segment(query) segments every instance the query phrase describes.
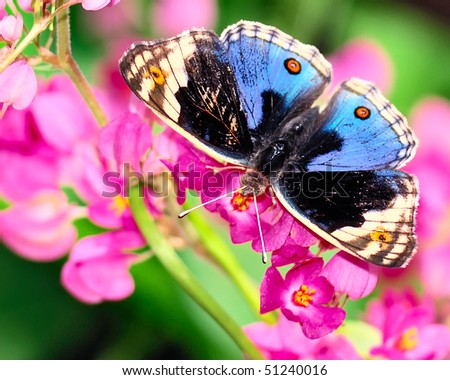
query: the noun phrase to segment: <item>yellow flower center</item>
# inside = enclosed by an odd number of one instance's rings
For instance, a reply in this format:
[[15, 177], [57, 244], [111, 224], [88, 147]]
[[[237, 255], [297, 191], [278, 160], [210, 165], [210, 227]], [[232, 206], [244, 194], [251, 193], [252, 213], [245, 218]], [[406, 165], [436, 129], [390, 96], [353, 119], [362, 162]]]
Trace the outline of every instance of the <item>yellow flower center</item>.
[[111, 210], [113, 210], [116, 215], [116, 216], [120, 217], [127, 208], [129, 208], [129, 202], [128, 198], [125, 198], [119, 195], [115, 197], [114, 197], [112, 202], [109, 206]]
[[244, 196], [240, 190], [233, 195], [231, 202], [231, 203], [234, 209], [240, 211], [244, 211], [248, 209], [251, 201], [253, 200], [253, 196]]
[[408, 351], [413, 349], [416, 348], [419, 342], [418, 339], [418, 331], [416, 327], [411, 327], [404, 332], [395, 345], [396, 348], [402, 351]]
[[293, 292], [293, 302], [299, 306], [307, 307], [313, 300], [313, 296], [316, 292], [315, 288], [310, 290], [306, 285], [301, 285], [298, 291]]

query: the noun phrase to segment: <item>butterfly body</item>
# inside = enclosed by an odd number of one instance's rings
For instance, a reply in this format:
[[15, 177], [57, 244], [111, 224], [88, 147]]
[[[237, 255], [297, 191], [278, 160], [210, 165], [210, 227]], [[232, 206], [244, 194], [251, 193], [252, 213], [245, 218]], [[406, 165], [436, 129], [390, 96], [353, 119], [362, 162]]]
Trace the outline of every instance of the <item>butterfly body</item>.
[[303, 44], [275, 28], [254, 22], [242, 21], [229, 27], [218, 37], [213, 31], [191, 30], [173, 38], [133, 44], [121, 59], [120, 66], [123, 77], [137, 96], [174, 129], [215, 158], [242, 167], [245, 171], [241, 178], [244, 195], [260, 195], [270, 186], [282, 205], [306, 226], [336, 246], [375, 264], [387, 266], [404, 266], [414, 254], [417, 245], [414, 231], [418, 192], [418, 186], [414, 177], [399, 170], [414, 154], [417, 142], [404, 117], [371, 83], [354, 78], [342, 83], [328, 103], [322, 108], [312, 105], [331, 80], [331, 66], [314, 46]]

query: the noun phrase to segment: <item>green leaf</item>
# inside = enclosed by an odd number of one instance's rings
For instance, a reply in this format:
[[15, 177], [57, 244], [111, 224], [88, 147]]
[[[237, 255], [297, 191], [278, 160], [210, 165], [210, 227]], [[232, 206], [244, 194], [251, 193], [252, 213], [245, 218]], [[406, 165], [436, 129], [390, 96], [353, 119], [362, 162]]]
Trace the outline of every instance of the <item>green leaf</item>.
[[10, 203], [1, 197], [0, 198], [0, 211], [8, 209], [10, 207]]

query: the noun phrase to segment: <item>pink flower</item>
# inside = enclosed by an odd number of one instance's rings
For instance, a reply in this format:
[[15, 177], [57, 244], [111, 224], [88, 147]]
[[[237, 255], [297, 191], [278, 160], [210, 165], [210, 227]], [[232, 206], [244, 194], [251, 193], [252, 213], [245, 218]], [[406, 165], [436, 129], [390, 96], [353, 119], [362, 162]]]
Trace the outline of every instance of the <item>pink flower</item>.
[[115, 301], [123, 299], [131, 295], [134, 290], [134, 282], [129, 272], [130, 266], [138, 260], [139, 255], [127, 252], [128, 250], [137, 249], [145, 245], [141, 235], [132, 231], [114, 231], [86, 237], [78, 241], [70, 254], [68, 262], [64, 265], [62, 273], [62, 284], [73, 296], [85, 303], [98, 303], [104, 301]]
[[173, 36], [185, 30], [195, 27], [199, 28], [212, 29], [216, 21], [217, 15], [217, 5], [215, 0], [160, 0], [155, 2], [151, 23], [159, 35], [166, 36]]
[[349, 78], [356, 77], [371, 81], [384, 92], [388, 92], [392, 83], [393, 70], [391, 61], [388, 55], [377, 42], [369, 39], [358, 39], [348, 43], [342, 48], [334, 54], [327, 58], [333, 66], [333, 77], [329, 89], [333, 89], [341, 83]]
[[450, 295], [450, 286], [447, 279], [450, 268], [450, 240], [445, 226], [448, 225], [450, 196], [450, 178], [445, 174], [450, 172], [450, 114], [450, 102], [440, 98], [430, 98], [422, 101], [416, 106], [410, 119], [412, 125], [420, 140], [420, 145], [414, 160], [407, 165], [406, 169], [417, 176], [421, 185], [421, 195], [419, 211], [417, 217], [417, 232], [420, 241], [418, 259], [418, 267], [420, 276], [424, 283], [427, 294], [437, 297], [445, 297]]
[[[432, 239], [439, 230], [441, 225], [448, 216], [448, 210], [443, 206], [450, 202], [450, 178], [442, 173], [450, 172], [450, 157], [449, 153], [450, 147], [450, 102], [441, 98], [429, 98], [420, 102], [414, 109], [410, 121], [420, 141], [420, 146], [414, 159], [406, 166], [406, 170], [415, 174], [419, 179], [421, 186], [420, 211], [418, 215], [418, 234], [423, 238]], [[429, 131], [432, 125], [432, 132]]]
[[351, 360], [362, 359], [350, 342], [343, 336], [336, 333], [332, 333], [322, 338], [313, 340], [309, 339], [305, 336], [297, 325], [291, 322], [281, 315], [277, 324], [271, 325], [261, 322], [251, 324], [244, 327], [245, 332], [267, 359], [272, 360], [338, 360], [336, 359]]
[[[47, 85], [42, 87], [31, 107], [27, 108], [20, 112], [13, 109], [9, 110], [0, 122], [0, 163], [4, 169], [0, 181], [0, 190], [8, 200], [23, 200], [31, 197], [39, 191], [58, 188], [60, 184], [73, 184], [79, 176], [85, 178], [91, 175], [90, 167], [83, 164], [78, 166], [74, 164], [89, 154], [98, 156], [95, 145], [98, 137], [99, 128], [90, 111], [68, 78], [56, 76]], [[101, 173], [97, 179], [101, 182]]]
[[448, 242], [443, 244], [424, 246], [424, 248], [419, 248], [421, 256], [419, 256], [419, 274], [421, 279], [422, 279], [426, 294], [431, 297], [436, 298], [448, 299], [450, 292], [449, 272], [450, 270], [450, 243]]
[[290, 236], [282, 247], [272, 252], [271, 260], [272, 266], [277, 267], [293, 264], [301, 262], [306, 259], [316, 257], [311, 254], [308, 247], [303, 247], [298, 245]]
[[[167, 128], [158, 138], [158, 142], [155, 146], [157, 155], [172, 173], [175, 183], [177, 194], [177, 200], [179, 204], [185, 203], [186, 195], [186, 190], [191, 189], [199, 192], [204, 188], [208, 178], [214, 175], [214, 169], [222, 169], [226, 167], [210, 157], [205, 153], [197, 149], [187, 140], [172, 130]], [[215, 184], [211, 194], [208, 186], [205, 196], [214, 197], [220, 196], [220, 187]]]
[[[100, 133], [99, 148], [102, 161], [107, 162], [103, 175], [101, 196], [90, 205], [90, 216], [104, 227], [115, 228], [115, 221], [121, 220], [127, 224], [134, 225], [133, 219], [129, 210], [127, 198], [129, 193], [129, 188], [134, 185], [137, 180], [140, 184], [149, 211], [156, 215], [160, 215], [163, 198], [155, 194], [145, 183], [152, 180], [156, 175], [160, 174], [160, 170], [163, 165], [154, 155], [153, 158], [158, 162], [154, 164], [148, 162], [143, 168], [141, 163], [144, 159], [144, 155], [149, 151], [154, 150], [152, 144], [153, 139], [151, 127], [143, 122], [137, 114], [127, 112], [121, 115], [106, 126]], [[118, 218], [111, 217], [112, 209]], [[103, 215], [102, 220], [97, 217]], [[107, 224], [103, 225], [106, 220]]]
[[33, 11], [32, 6], [32, 0], [17, 0], [17, 1], [19, 5], [24, 11], [29, 12]]
[[0, 75], [0, 103], [4, 103], [3, 107], [11, 105], [14, 109], [19, 110], [27, 108], [34, 98], [37, 92], [37, 80], [34, 72], [30, 65], [27, 64], [25, 60], [21, 60], [14, 62], [5, 69]]
[[[90, 12], [87, 16], [87, 21], [85, 25], [88, 32], [95, 33], [97, 37], [103, 37], [109, 45], [111, 43], [117, 48], [117, 40], [126, 36], [135, 28], [140, 17], [144, 11], [145, 4], [138, 1], [123, 1], [113, 6], [104, 8], [99, 12]], [[117, 62], [123, 52], [133, 41], [129, 41], [128, 45], [123, 47], [121, 53], [114, 62], [116, 70], [118, 69]], [[104, 68], [103, 63], [99, 67], [102, 71]], [[126, 84], [125, 83], [122, 79], [122, 84]]]
[[290, 269], [284, 279], [275, 267], [270, 267], [266, 272], [261, 285], [261, 292], [260, 309], [262, 314], [279, 308], [286, 318], [294, 322], [299, 322], [305, 336], [311, 339], [316, 339], [325, 336], [340, 326], [345, 318], [345, 311], [337, 307], [328, 306], [334, 295], [333, 287], [326, 278], [320, 275], [324, 261], [320, 258], [306, 260]]
[[2, 175], [0, 178], [0, 191], [4, 197], [11, 201], [20, 201], [28, 199], [41, 191], [51, 189], [56, 190], [58, 186], [58, 155], [42, 141], [38, 128], [32, 115], [29, 110], [19, 111], [12, 109], [5, 114], [4, 118], [0, 120], [0, 165], [2, 168]]
[[122, 170], [124, 164], [131, 164], [131, 169], [140, 171], [141, 167], [140, 161], [144, 154], [152, 146], [152, 132], [150, 126], [144, 124], [137, 114], [129, 113], [124, 113], [109, 123], [100, 133], [99, 149], [104, 157], [109, 160], [115, 160], [118, 169]]
[[112, 6], [117, 4], [121, 0], [83, 0], [81, 1], [83, 9], [90, 11], [96, 11], [101, 9], [107, 6]]
[[79, 94], [72, 82], [65, 77], [61, 76], [56, 76], [50, 81], [45, 89], [41, 90], [31, 107], [38, 128], [44, 142], [60, 153], [60, 155], [70, 155], [75, 151], [74, 147], [79, 143], [83, 144], [85, 143], [96, 144], [99, 128], [91, 112]]
[[450, 331], [448, 327], [435, 322], [433, 307], [429, 300], [422, 301], [412, 292], [408, 290], [397, 293], [391, 290], [386, 290], [381, 299], [370, 303], [368, 308], [367, 317], [370, 322], [381, 330], [383, 338], [381, 346], [373, 347], [370, 354], [396, 360], [403, 359], [413, 359], [417, 360], [430, 359], [444, 359], [450, 351]]
[[139, 231], [134, 222], [128, 202], [128, 198], [119, 193], [118, 195], [112, 196], [99, 196], [96, 201], [91, 201], [88, 207], [88, 216], [91, 221], [97, 225], [109, 229], [120, 229], [125, 228], [129, 230]]
[[[299, 222], [274, 198], [272, 198], [274, 205], [261, 214], [261, 220], [263, 236], [267, 252], [281, 248], [288, 240], [290, 238], [298, 245], [304, 247], [309, 247], [317, 243], [317, 237]], [[252, 247], [255, 251], [260, 252], [262, 251], [262, 243], [259, 234], [253, 239]]]
[[[116, 159], [119, 163], [129, 161], [139, 167], [141, 157], [151, 144], [151, 129], [142, 123], [136, 115], [127, 114], [105, 129], [100, 149], [105, 155], [99, 154], [98, 144], [100, 129], [91, 112], [68, 78], [57, 76], [41, 87], [32, 105], [22, 111], [10, 110], [0, 122], [0, 163], [4, 169], [0, 181], [1, 194], [12, 202], [12, 206], [1, 214], [0, 232], [3, 240], [19, 254], [34, 260], [50, 260], [61, 257], [74, 247], [63, 272], [63, 282], [67, 289], [79, 299], [89, 303], [121, 299], [132, 293], [135, 285], [128, 271], [131, 264], [139, 257], [125, 250], [144, 247], [144, 242], [131, 215], [128, 203], [123, 193], [123, 179], [117, 171]], [[74, 217], [87, 215], [95, 224], [115, 230], [84, 238], [75, 244], [77, 232], [73, 224]], [[112, 197], [101, 196], [106, 187], [102, 176], [111, 169], [116, 170], [121, 190]], [[68, 205], [65, 195], [58, 190], [62, 184], [71, 186], [87, 204], [80, 215], [80, 208]], [[154, 205], [147, 205], [153, 211]]]
[[82, 215], [81, 211], [74, 206], [68, 204], [65, 194], [55, 190], [50, 190], [37, 194], [27, 201], [14, 203], [10, 208], [0, 212], [0, 235], [5, 244], [21, 256], [30, 260], [41, 261], [49, 261], [61, 258], [68, 252], [75, 242], [77, 237], [77, 232], [73, 224], [74, 219]]
[[23, 21], [22, 14], [18, 13], [17, 17], [10, 15], [3, 18], [0, 22], [0, 33], [5, 40], [7, 41], [14, 42], [21, 38], [23, 26]]
[[354, 300], [365, 297], [373, 291], [377, 283], [377, 268], [374, 266], [345, 252], [340, 251], [331, 258], [322, 271], [322, 275], [326, 277], [335, 288], [335, 292], [348, 295], [350, 299]]

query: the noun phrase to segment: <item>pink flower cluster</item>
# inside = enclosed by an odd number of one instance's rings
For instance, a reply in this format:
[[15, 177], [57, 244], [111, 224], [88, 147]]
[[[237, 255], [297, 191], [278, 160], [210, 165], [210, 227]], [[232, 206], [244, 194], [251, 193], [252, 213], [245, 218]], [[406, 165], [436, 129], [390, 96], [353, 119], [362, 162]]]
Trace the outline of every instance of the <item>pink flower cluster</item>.
[[[7, 108], [10, 106], [17, 110], [22, 110], [28, 107], [31, 103], [36, 95], [38, 89], [36, 76], [33, 69], [24, 58], [20, 57], [0, 73], [0, 104], [2, 104], [2, 109], [0, 109], [0, 119], [5, 113]], [[9, 54], [13, 51], [21, 37], [23, 32], [23, 16], [12, 3], [11, 5], [5, 0], [0, 0], [0, 37], [8, 44], [0, 49], [0, 62]], [[117, 4], [121, 0], [81, 0], [82, 5], [85, 10], [99, 10], [107, 6], [111, 6]], [[31, 0], [20, 0], [18, 2], [22, 10], [26, 12], [32, 11], [31, 6]], [[15, 14], [8, 14], [5, 7], [9, 5], [10, 10]]]
[[[295, 260], [294, 264], [283, 277], [274, 264], [267, 270], [261, 285], [261, 313], [265, 313], [279, 308], [284, 317], [290, 321], [299, 323], [304, 335], [308, 338], [313, 339], [321, 338], [335, 330], [341, 325], [345, 318], [345, 311], [340, 307], [340, 303], [346, 296], [356, 299], [366, 296], [375, 288], [377, 277], [376, 273], [371, 269], [369, 264], [354, 259], [348, 254], [344, 252], [339, 252], [324, 266], [323, 259], [316, 257], [310, 253], [299, 252], [301, 256], [291, 255], [296, 246], [286, 246], [273, 252], [272, 261], [290, 261]], [[281, 255], [281, 260], [276, 257]]]
[[[0, 193], [11, 204], [9, 208], [0, 212], [0, 235], [4, 243], [20, 255], [32, 260], [43, 261], [58, 259], [70, 252], [69, 259], [62, 270], [62, 283], [72, 294], [83, 302], [94, 303], [106, 300], [117, 300], [128, 296], [134, 291], [134, 282], [128, 271], [130, 265], [138, 260], [140, 256], [130, 251], [146, 246], [133, 220], [126, 197], [119, 193], [112, 197], [102, 197], [102, 192], [107, 190], [102, 178], [106, 172], [113, 170], [123, 191], [123, 178], [118, 167], [123, 162], [129, 162], [140, 167], [140, 162], [134, 157], [140, 157], [152, 144], [151, 129], [135, 114], [125, 113], [101, 131], [92, 114], [71, 82], [66, 77], [54, 77], [49, 83], [40, 85], [40, 90], [31, 105], [20, 111], [9, 109], [0, 122], [0, 163], [5, 167], [0, 182]], [[78, 239], [74, 221], [85, 217], [98, 226], [104, 228], [106, 232]], [[61, 188], [72, 188], [80, 201], [75, 205]], [[116, 146], [120, 139], [127, 141], [140, 141], [131, 151], [126, 145]], [[149, 206], [152, 212], [157, 206]]]
[[279, 321], [274, 326], [259, 322], [248, 325], [243, 329], [267, 359], [280, 359], [285, 360], [308, 359], [330, 360], [341, 359], [351, 360], [364, 358], [373, 359], [390, 359], [395, 360], [414, 359], [418, 360], [447, 358], [450, 351], [450, 329], [443, 324], [439, 323], [435, 314], [433, 305], [430, 299], [420, 299], [412, 290], [398, 291], [386, 290], [379, 300], [374, 300], [369, 303], [366, 314], [367, 323], [364, 327], [364, 331], [372, 330], [377, 337], [376, 341], [371, 341], [370, 347], [355, 344], [347, 338], [338, 330], [321, 338], [312, 340], [308, 339], [304, 329], [295, 329], [285, 315], [280, 316]]
[[396, 360], [411, 359], [421, 360], [426, 359], [445, 359], [450, 350], [450, 329], [443, 324], [438, 323], [432, 299], [425, 297], [421, 300], [412, 290], [408, 289], [401, 292], [397, 292], [390, 290], [385, 291], [381, 298], [370, 303], [368, 307], [367, 316], [367, 321], [380, 330], [382, 338], [381, 343], [371, 349], [370, 354], [376, 357]]

